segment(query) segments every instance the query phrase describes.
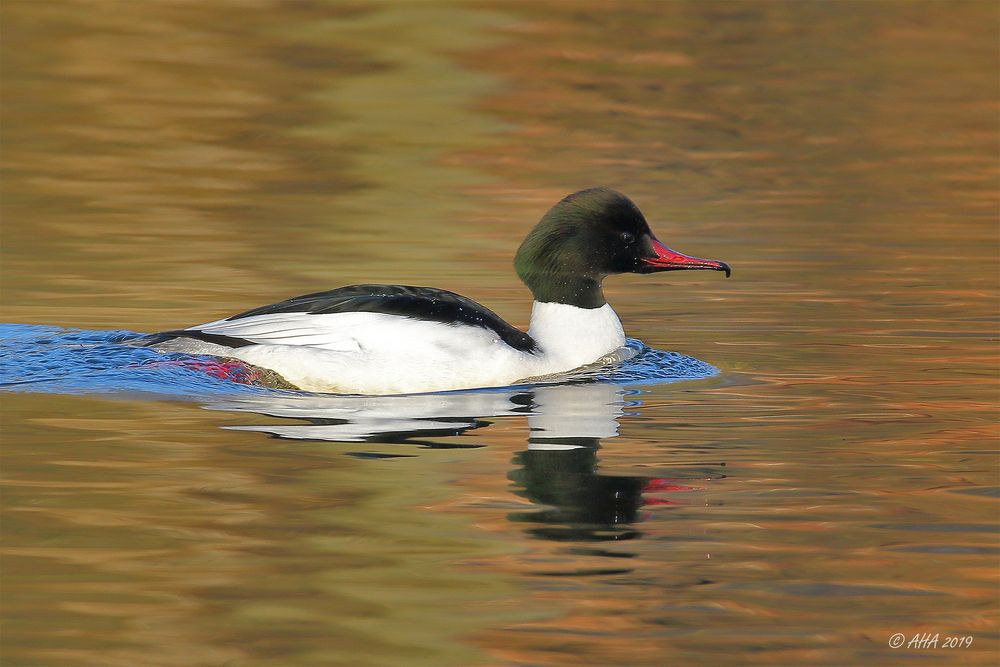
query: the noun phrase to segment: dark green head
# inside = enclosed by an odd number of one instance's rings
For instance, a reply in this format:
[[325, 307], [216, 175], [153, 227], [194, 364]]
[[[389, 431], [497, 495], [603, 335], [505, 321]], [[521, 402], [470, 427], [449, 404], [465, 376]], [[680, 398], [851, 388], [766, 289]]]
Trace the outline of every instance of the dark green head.
[[731, 269], [723, 262], [694, 258], [672, 251], [656, 239], [642, 214], [633, 202], [622, 194], [608, 188], [592, 188], [569, 195], [548, 211], [521, 244], [515, 259], [515, 268], [519, 276], [532, 292], [536, 301], [562, 303], [587, 308], [598, 308], [606, 303], [601, 287], [604, 278], [615, 273], [643, 273], [687, 269], [708, 269], [725, 271], [728, 278]]

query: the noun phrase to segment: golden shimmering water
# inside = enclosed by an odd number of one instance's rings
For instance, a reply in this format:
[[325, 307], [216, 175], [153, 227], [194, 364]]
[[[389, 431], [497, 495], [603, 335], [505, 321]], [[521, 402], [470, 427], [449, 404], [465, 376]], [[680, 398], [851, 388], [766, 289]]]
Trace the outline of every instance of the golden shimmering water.
[[[701, 274], [614, 277], [605, 289], [631, 337], [710, 362], [723, 372], [711, 380], [654, 386], [576, 385], [438, 398], [238, 397], [171, 399], [128, 394], [5, 393], [2, 398], [2, 661], [12, 665], [468, 665], [993, 664], [998, 656], [998, 354], [997, 7], [991, 2], [153, 2], [8, 2], [2, 4], [2, 321], [90, 329], [161, 330], [203, 322], [297, 294], [364, 281], [432, 285], [464, 293], [524, 326], [530, 299], [509, 265], [517, 244], [548, 206], [571, 191], [598, 184], [619, 188], [639, 203], [660, 238], [679, 250], [732, 263], [733, 279]], [[892, 634], [940, 633], [938, 648], [890, 648]], [[948, 637], [973, 637], [970, 647], [944, 649]]]

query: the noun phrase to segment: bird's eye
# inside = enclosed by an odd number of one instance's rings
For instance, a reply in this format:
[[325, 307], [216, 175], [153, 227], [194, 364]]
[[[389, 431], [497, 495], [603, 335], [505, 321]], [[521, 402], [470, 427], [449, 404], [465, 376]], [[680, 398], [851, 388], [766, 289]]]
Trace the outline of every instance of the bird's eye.
[[620, 236], [621, 241], [626, 245], [630, 245], [634, 242], [635, 238], [633, 234], [627, 231], [621, 233]]

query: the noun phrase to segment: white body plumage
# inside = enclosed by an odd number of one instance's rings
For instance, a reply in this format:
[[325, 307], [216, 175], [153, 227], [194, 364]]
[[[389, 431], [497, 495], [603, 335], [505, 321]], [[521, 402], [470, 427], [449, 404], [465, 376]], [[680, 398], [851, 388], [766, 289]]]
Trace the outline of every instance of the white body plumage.
[[492, 329], [465, 324], [452, 324], [381, 313], [356, 312], [321, 314], [303, 312], [275, 313], [218, 321], [189, 328], [193, 331], [241, 339], [253, 343], [236, 348], [189, 338], [181, 337], [155, 345], [160, 350], [231, 357], [276, 372], [293, 385], [309, 391], [384, 395], [510, 385], [526, 378], [566, 372], [594, 362], [624, 346], [625, 338], [620, 320], [609, 304], [591, 309], [562, 304], [534, 302], [529, 331], [538, 349], [526, 352], [507, 345]]

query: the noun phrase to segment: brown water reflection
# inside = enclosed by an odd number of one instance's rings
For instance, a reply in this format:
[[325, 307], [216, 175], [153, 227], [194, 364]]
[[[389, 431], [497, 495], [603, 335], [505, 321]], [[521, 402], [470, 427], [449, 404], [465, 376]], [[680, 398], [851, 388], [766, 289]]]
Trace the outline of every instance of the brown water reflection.
[[[368, 441], [274, 438], [230, 427], [296, 428], [312, 424], [265, 406], [206, 411], [186, 403], [39, 395], [4, 396], [4, 662], [47, 665], [336, 664], [902, 664], [992, 664], [997, 656], [997, 125], [996, 6], [992, 3], [609, 3], [15, 2], [3, 3], [3, 321], [149, 331], [202, 321], [300, 292], [356, 282], [428, 283], [466, 293], [523, 325], [528, 305], [509, 265], [513, 249], [544, 208], [569, 191], [599, 183], [621, 188], [639, 202], [662, 238], [683, 250], [732, 262], [735, 277], [725, 282], [698, 276], [615, 279], [607, 289], [631, 336], [710, 361], [725, 371], [721, 379], [588, 399], [569, 392], [437, 414], [462, 424], [407, 440], [371, 426]], [[573, 434], [566, 450], [538, 448], [537, 419], [578, 419], [602, 414], [606, 431]], [[971, 649], [891, 650], [888, 636], [920, 632], [975, 636]], [[370, 406], [340, 423], [366, 424]]]

